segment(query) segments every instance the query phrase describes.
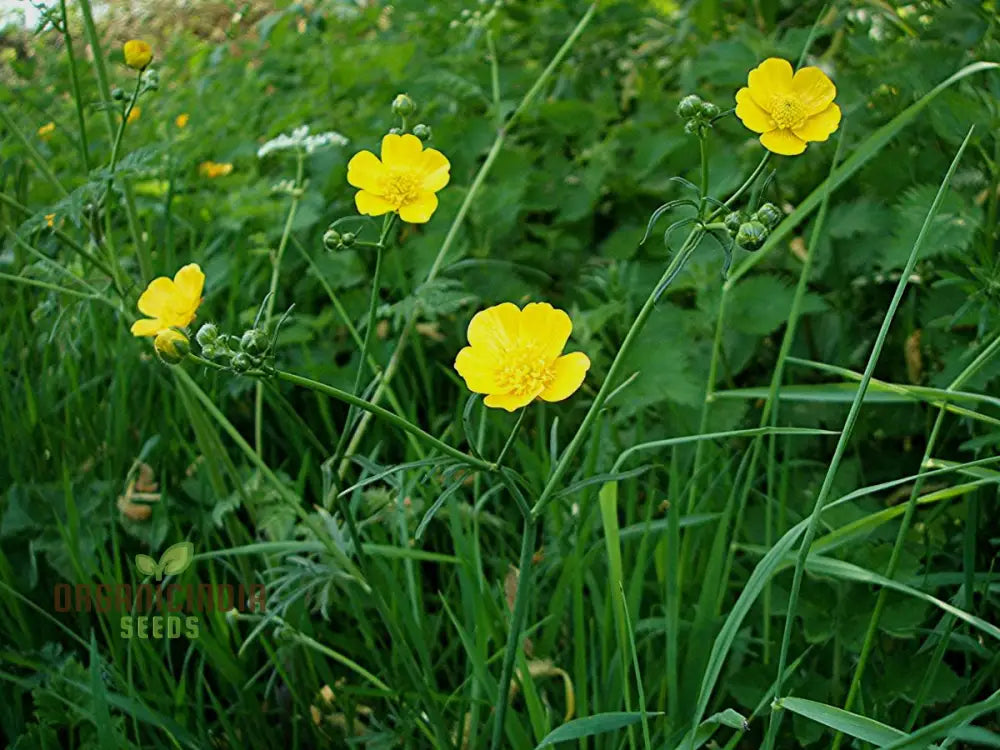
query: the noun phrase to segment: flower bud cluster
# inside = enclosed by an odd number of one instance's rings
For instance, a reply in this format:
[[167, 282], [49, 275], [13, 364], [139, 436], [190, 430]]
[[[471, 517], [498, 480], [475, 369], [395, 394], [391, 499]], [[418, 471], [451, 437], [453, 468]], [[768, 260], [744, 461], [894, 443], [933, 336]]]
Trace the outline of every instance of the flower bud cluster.
[[355, 233], [349, 232], [339, 232], [332, 223], [323, 236], [323, 242], [326, 249], [332, 251], [350, 248], [355, 244], [357, 238]]
[[720, 115], [720, 110], [718, 106], [710, 102], [705, 101], [693, 94], [684, 97], [680, 102], [677, 108], [677, 115], [686, 121], [685, 126], [685, 133], [702, 136], [707, 129], [712, 125], [712, 120]]
[[[408, 129], [407, 125], [410, 118], [417, 113], [418, 107], [415, 101], [408, 94], [400, 93], [393, 100], [391, 106], [392, 113], [400, 118], [401, 123], [399, 127], [394, 127], [389, 130], [390, 135], [404, 135]], [[423, 142], [429, 141], [433, 135], [430, 126], [423, 123], [418, 123], [408, 130]]]
[[752, 252], [761, 248], [774, 228], [781, 222], [782, 213], [774, 204], [766, 203], [749, 216], [743, 211], [735, 211], [727, 214], [723, 221], [726, 229], [737, 245], [748, 251]]
[[221, 333], [213, 323], [206, 323], [197, 332], [196, 339], [205, 358], [215, 361], [223, 360], [229, 368], [238, 373], [246, 373], [250, 371], [263, 369], [271, 353], [272, 342], [265, 331], [257, 327], [246, 330], [240, 337]]

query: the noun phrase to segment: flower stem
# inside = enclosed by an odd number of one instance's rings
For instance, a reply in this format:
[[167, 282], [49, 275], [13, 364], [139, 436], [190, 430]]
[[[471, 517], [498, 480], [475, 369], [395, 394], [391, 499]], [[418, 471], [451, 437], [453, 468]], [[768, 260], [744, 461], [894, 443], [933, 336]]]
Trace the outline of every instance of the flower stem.
[[498, 466], [502, 465], [503, 460], [519, 432], [527, 411], [527, 407], [521, 409], [514, 426], [495, 463]]
[[282, 370], [274, 370], [273, 374], [280, 379], [319, 392], [368, 412], [392, 424], [401, 430], [415, 436], [441, 452], [464, 463], [468, 466], [489, 472], [496, 471], [498, 465], [468, 455], [449, 445], [400, 416], [373, 403], [348, 392], [312, 379]]
[[[289, 239], [294, 220], [301, 197], [301, 190], [304, 171], [304, 154], [299, 150], [297, 157], [295, 188], [292, 192], [292, 197], [282, 235], [280, 239], [273, 265], [268, 294], [265, 304], [264, 315], [262, 321], [265, 330], [268, 326], [273, 314], [283, 255]], [[255, 397], [254, 426], [255, 449], [258, 456], [262, 455], [263, 382], [256, 385]]]

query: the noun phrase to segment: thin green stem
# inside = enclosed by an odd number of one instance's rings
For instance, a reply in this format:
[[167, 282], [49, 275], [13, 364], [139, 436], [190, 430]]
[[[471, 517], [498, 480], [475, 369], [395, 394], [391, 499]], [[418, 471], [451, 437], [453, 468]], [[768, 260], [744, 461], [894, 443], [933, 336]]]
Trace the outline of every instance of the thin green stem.
[[525, 514], [522, 536], [517, 587], [512, 615], [505, 648], [494, 713], [494, 722], [490, 746], [491, 750], [498, 750], [501, 746], [505, 717], [509, 702], [509, 694], [515, 660], [519, 649], [527, 607], [533, 585], [533, 566], [532, 561], [535, 543], [541, 522]]
[[[819, 525], [819, 520], [854, 427], [875, 368], [916, 262], [918, 252], [972, 135], [973, 127], [969, 132], [955, 156], [931, 206], [918, 236], [912, 247], [907, 261], [873, 346], [861, 381], [859, 385], [822, 485], [817, 495], [807, 527], [800, 544], [788, 600], [784, 632], [780, 649], [775, 692], [776, 701], [782, 697], [783, 679], [804, 571], [806, 561]], [[782, 715], [782, 711], [772, 711], [763, 750], [771, 750], [774, 746]]]
[[495, 462], [497, 466], [501, 466], [504, 459], [509, 449], [513, 444], [516, 437], [519, 432], [527, 411], [527, 406], [520, 410], [514, 426], [509, 436]]
[[113, 143], [108, 170], [109, 172], [109, 191], [110, 189], [110, 183], [113, 179], [113, 173], [119, 157], [121, 143], [128, 123], [129, 116], [133, 110], [138, 99], [141, 87], [142, 79], [142, 73], [140, 70], [136, 76], [135, 86], [128, 102], [122, 114], [122, 118], [120, 123]]
[[[489, 472], [496, 471], [497, 465], [468, 455], [449, 445], [405, 419], [373, 403], [341, 389], [296, 374], [281, 370], [276, 370], [272, 373], [280, 379], [319, 392], [368, 412], [404, 431], [417, 437], [441, 452], [474, 468]], [[199, 357], [193, 357], [198, 361], [207, 363]]]
[[[262, 324], [265, 331], [268, 327], [272, 318], [283, 256], [290, 236], [295, 217], [301, 198], [304, 169], [304, 156], [301, 152], [297, 152], [296, 175], [292, 197], [283, 230], [273, 262], [268, 294], [265, 304], [264, 314], [262, 320]], [[257, 383], [255, 391], [254, 426], [255, 449], [258, 455], [262, 455], [263, 443], [263, 383]]]
[[65, 0], [60, 0], [60, 9], [62, 17], [62, 32], [67, 54], [69, 70], [80, 135], [80, 148], [85, 170], [90, 172], [89, 150], [79, 77], [76, 67], [76, 61], [71, 34], [69, 30], [68, 14]]
[[709, 196], [709, 170], [708, 147], [708, 133], [704, 132], [699, 138], [700, 155], [701, 165], [701, 190], [698, 215], [699, 219], [703, 219], [707, 218], [706, 214], [707, 200]]

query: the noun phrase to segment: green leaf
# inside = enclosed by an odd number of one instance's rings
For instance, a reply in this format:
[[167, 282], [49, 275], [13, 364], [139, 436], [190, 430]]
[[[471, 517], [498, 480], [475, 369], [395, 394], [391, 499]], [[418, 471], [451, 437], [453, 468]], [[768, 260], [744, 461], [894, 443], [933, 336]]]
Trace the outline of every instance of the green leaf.
[[191, 564], [194, 554], [194, 548], [191, 542], [185, 541], [173, 545], [167, 548], [160, 558], [159, 567], [166, 575], [177, 575], [183, 572]]
[[778, 706], [842, 733], [880, 746], [894, 741], [906, 735], [902, 731], [860, 715], [826, 704], [801, 698], [788, 697], [780, 700]]
[[[609, 712], [573, 720], [557, 728], [551, 732], [536, 746], [536, 750], [558, 743], [615, 731], [628, 727], [641, 721], [643, 714], [638, 712]], [[663, 712], [647, 712], [645, 716], [662, 716]]]
[[693, 750], [702, 746], [711, 738], [719, 727], [723, 726], [744, 731], [748, 728], [747, 719], [741, 714], [733, 709], [728, 709], [715, 714], [700, 723], [698, 727], [688, 732], [677, 746], [675, 750]]
[[157, 562], [151, 557], [144, 554], [137, 554], [135, 560], [136, 567], [140, 573], [146, 576], [150, 576], [153, 575], [157, 568]]

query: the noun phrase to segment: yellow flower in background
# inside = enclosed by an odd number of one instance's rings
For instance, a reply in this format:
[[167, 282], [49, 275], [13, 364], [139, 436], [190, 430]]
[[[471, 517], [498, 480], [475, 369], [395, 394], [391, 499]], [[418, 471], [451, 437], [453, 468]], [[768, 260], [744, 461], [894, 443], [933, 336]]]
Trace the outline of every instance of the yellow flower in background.
[[184, 129], [188, 125], [189, 119], [189, 115], [186, 113], [182, 113], [175, 118], [175, 123], [176, 127], [180, 129]]
[[45, 141], [49, 140], [54, 132], [56, 127], [54, 122], [49, 122], [38, 128], [37, 133], [39, 138]]
[[211, 161], [205, 161], [200, 164], [198, 169], [201, 176], [212, 179], [230, 174], [234, 166], [230, 163], [218, 163]]
[[54, 221], [56, 214], [52, 213], [53, 214], [47, 214], [44, 216], [46, 224], [49, 228], [54, 228]]
[[435, 193], [447, 185], [450, 178], [450, 163], [442, 153], [434, 149], [424, 149], [421, 140], [411, 134], [400, 135], [388, 134], [383, 138], [381, 146], [381, 160], [369, 151], [360, 151], [348, 163], [348, 183], [360, 190], [355, 197], [357, 209], [361, 214], [377, 216], [396, 211], [403, 221], [410, 223], [426, 223], [439, 205]]
[[590, 359], [582, 351], [561, 355], [573, 327], [568, 315], [546, 303], [530, 303], [522, 309], [511, 303], [504, 303], [479, 312], [471, 320], [467, 333], [469, 345], [459, 352], [454, 366], [472, 392], [486, 394], [485, 405], [512, 412], [530, 403], [537, 397], [553, 403], [566, 399], [580, 387], [590, 366]]
[[185, 266], [178, 271], [172, 280], [166, 277], [158, 277], [151, 282], [138, 300], [138, 311], [149, 317], [136, 321], [130, 329], [134, 336], [156, 336], [169, 328], [183, 328], [191, 323], [201, 302], [205, 277], [198, 264], [191, 263]]
[[128, 115], [126, 121], [129, 125], [135, 122], [141, 117], [141, 107], [137, 105], [133, 106]]
[[797, 155], [804, 151], [808, 142], [824, 142], [839, 127], [841, 110], [834, 102], [836, 88], [832, 82], [818, 67], [806, 67], [794, 73], [790, 62], [779, 58], [769, 58], [748, 74], [748, 85], [737, 92], [735, 113], [747, 128], [761, 134], [760, 143], [771, 152], [783, 155]]
[[126, 65], [137, 70], [141, 70], [148, 66], [152, 59], [153, 55], [151, 45], [145, 41], [133, 39], [126, 42], [123, 47], [123, 52]]
[[171, 365], [178, 364], [190, 353], [190, 342], [186, 335], [173, 328], [168, 328], [157, 333], [154, 342], [154, 349], [159, 358], [165, 363]]

